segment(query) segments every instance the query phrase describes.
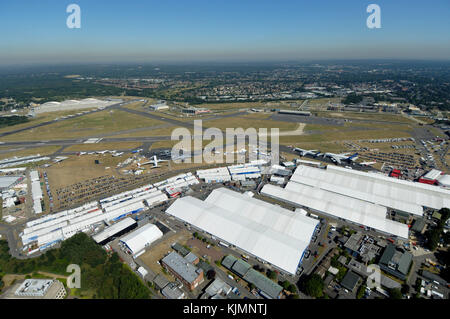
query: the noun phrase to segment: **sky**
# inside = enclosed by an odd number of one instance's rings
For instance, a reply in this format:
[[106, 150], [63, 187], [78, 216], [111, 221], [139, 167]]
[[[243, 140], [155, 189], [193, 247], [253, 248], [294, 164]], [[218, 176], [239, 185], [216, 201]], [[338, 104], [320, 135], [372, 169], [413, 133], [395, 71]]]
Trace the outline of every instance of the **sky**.
[[[285, 61], [313, 59], [400, 59], [450, 60], [450, 0], [425, 1], [419, 0], [186, 0], [0, 0], [0, 65], [40, 63], [136, 62], [189, 61]], [[369, 14], [365, 10], [370, 3], [378, 4], [381, 9], [381, 29], [370, 29], [365, 25]], [[81, 29], [69, 29], [65, 23], [69, 15], [66, 11], [67, 6], [74, 3], [81, 7]]]

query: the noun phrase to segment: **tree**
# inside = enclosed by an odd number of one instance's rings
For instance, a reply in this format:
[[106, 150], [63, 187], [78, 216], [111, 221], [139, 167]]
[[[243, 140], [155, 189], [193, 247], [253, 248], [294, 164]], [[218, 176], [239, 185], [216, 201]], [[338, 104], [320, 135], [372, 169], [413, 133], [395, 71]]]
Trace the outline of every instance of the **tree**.
[[364, 295], [366, 288], [366, 284], [365, 286], [364, 284], [360, 286], [357, 293], [356, 297], [357, 299], [361, 299]]
[[276, 280], [277, 278], [277, 274], [276, 272], [271, 270], [267, 270], [267, 274], [268, 278], [270, 278], [272, 280]]
[[216, 279], [215, 278], [216, 274], [215, 270], [212, 269], [208, 271], [206, 275], [208, 280]]
[[401, 293], [404, 294], [408, 294], [410, 291], [410, 286], [406, 284], [403, 284], [401, 289]]
[[402, 294], [400, 289], [398, 288], [393, 288], [388, 290], [390, 297], [390, 299], [402, 299]]
[[287, 290], [292, 293], [297, 293], [297, 288], [294, 284], [290, 283], [287, 289]]
[[311, 276], [305, 281], [304, 286], [305, 293], [313, 297], [319, 298], [323, 296], [324, 283], [322, 279], [319, 275], [315, 274]]

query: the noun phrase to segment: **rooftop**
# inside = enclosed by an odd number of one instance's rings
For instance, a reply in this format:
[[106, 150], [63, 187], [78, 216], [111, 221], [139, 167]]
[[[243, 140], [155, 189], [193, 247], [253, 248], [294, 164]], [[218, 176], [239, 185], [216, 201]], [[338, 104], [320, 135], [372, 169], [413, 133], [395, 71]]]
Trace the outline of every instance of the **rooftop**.
[[162, 259], [162, 262], [169, 267], [179, 275], [186, 281], [190, 283], [194, 282], [198, 278], [199, 274], [203, 272], [201, 269], [188, 262], [185, 258], [181, 256], [177, 253], [173, 251], [168, 255]]

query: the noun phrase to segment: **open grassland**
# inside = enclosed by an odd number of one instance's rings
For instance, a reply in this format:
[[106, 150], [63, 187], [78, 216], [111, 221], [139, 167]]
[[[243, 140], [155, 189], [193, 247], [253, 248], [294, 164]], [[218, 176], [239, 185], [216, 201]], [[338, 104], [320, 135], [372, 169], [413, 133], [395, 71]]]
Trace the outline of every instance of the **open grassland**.
[[228, 128], [244, 128], [242, 129], [255, 128], [257, 131], [261, 128], [265, 128], [269, 129], [274, 128], [279, 128], [280, 131], [289, 131], [294, 130], [298, 127], [298, 123], [277, 121], [268, 120], [269, 115], [265, 114], [256, 114], [250, 114], [234, 118], [227, 118], [215, 120], [207, 121], [203, 122], [203, 127], [214, 127], [225, 131], [227, 127]]
[[61, 147], [59, 146], [46, 146], [46, 147], [25, 148], [21, 147], [21, 148], [0, 147], [0, 159], [4, 159], [14, 157], [14, 156], [21, 157], [35, 155], [39, 154], [42, 156], [52, 155], [54, 153]]
[[375, 130], [356, 130], [334, 129], [319, 133], [315, 134], [306, 135], [298, 136], [280, 136], [280, 143], [285, 144], [292, 144], [303, 143], [307, 142], [312, 143], [336, 141], [354, 141], [364, 139], [394, 138], [395, 137], [411, 137], [411, 132], [407, 130], [393, 130], [387, 127], [387, 128]]
[[[110, 155], [94, 155], [90, 156], [87, 155], [83, 156], [72, 156], [68, 159], [62, 162], [55, 164], [50, 167], [45, 169], [47, 172], [50, 184], [52, 189], [56, 189], [94, 178], [107, 175], [118, 175], [114, 169], [118, 163], [125, 159], [121, 157], [113, 157]], [[99, 160], [100, 164], [95, 166], [94, 162], [95, 160]], [[111, 167], [108, 169], [104, 169], [107, 167]]]
[[[10, 132], [11, 131], [15, 130], [29, 127], [40, 124], [45, 122], [54, 120], [57, 118], [78, 113], [80, 111], [74, 110], [70, 111], [60, 111], [48, 113], [38, 114], [35, 118], [31, 118], [29, 122], [16, 125], [7, 127], [4, 127], [0, 129], [0, 133]], [[92, 109], [84, 109], [82, 111], [89, 111]]]
[[116, 110], [106, 110], [100, 112], [80, 117], [59, 122], [49, 125], [29, 130], [8, 136], [2, 139], [6, 141], [33, 140], [46, 140], [70, 138], [79, 138], [96, 136], [107, 133], [116, 132], [133, 128], [141, 128], [164, 124], [164, 122], [147, 118], [129, 113], [124, 111]]

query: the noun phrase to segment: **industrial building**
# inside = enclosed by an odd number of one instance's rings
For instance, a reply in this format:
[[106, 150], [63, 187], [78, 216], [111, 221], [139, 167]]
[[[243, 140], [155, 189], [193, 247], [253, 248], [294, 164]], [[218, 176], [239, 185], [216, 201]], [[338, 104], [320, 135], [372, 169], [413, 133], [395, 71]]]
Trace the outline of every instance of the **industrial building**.
[[193, 290], [204, 281], [204, 277], [203, 270], [189, 262], [183, 257], [177, 253], [173, 251], [166, 256], [161, 260], [161, 264], [165, 267], [177, 278], [185, 285], [188, 289]]
[[3, 191], [8, 189], [19, 183], [23, 180], [23, 176], [0, 176], [0, 191]]
[[249, 264], [242, 260], [238, 259], [231, 255], [228, 255], [223, 259], [222, 264], [224, 267], [232, 271], [249, 283], [253, 284], [259, 291], [260, 295], [267, 299], [278, 299], [282, 292], [283, 288], [279, 285], [261, 273], [252, 268]]
[[57, 280], [45, 279], [26, 279], [25, 281], [17, 283], [6, 292], [3, 296], [4, 299], [64, 299], [66, 295], [66, 291], [64, 286], [61, 282]]
[[199, 169], [196, 173], [199, 179], [203, 179], [207, 183], [220, 183], [232, 181], [245, 181], [248, 179], [253, 179], [260, 178], [262, 173], [261, 167], [267, 164], [267, 161], [263, 160], [256, 160], [248, 163], [216, 168], [200, 170]]
[[303, 111], [285, 110], [279, 110], [278, 113], [281, 114], [293, 115], [302, 116], [311, 116], [312, 114], [311, 112], [307, 111]]
[[438, 209], [450, 206], [450, 191], [429, 185], [394, 179], [377, 173], [369, 173], [333, 166], [323, 169], [301, 165], [295, 171], [284, 189], [273, 185], [265, 185], [261, 192], [262, 194], [291, 204], [298, 207], [307, 207], [321, 213], [369, 227], [383, 233], [396, 236], [404, 239], [408, 239], [408, 229], [406, 225], [390, 220], [386, 218], [387, 208], [418, 216], [423, 216], [423, 207]]
[[413, 257], [411, 253], [406, 251], [404, 252], [398, 250], [393, 244], [388, 244], [383, 253], [379, 262], [379, 265], [382, 270], [402, 280], [405, 280], [409, 272]]
[[408, 226], [388, 219], [386, 217], [387, 209], [381, 206], [353, 198], [315, 188], [305, 185], [289, 182], [285, 188], [280, 187], [268, 184], [262, 188], [261, 194], [290, 204], [297, 207], [306, 207], [319, 213], [369, 227], [386, 234], [395, 236], [406, 239], [408, 238]]
[[163, 236], [163, 234], [157, 226], [153, 224], [147, 224], [142, 227], [136, 230], [124, 237], [120, 239], [120, 242], [127, 247], [128, 250], [131, 255], [136, 255], [143, 251], [146, 247], [150, 246], [153, 242], [157, 240]]
[[137, 227], [137, 222], [130, 217], [128, 217], [106, 228], [101, 232], [93, 236], [93, 238], [99, 245], [104, 245], [110, 241], [114, 237], [118, 237], [125, 233], [126, 233], [133, 229]]
[[169, 109], [169, 105], [167, 105], [166, 101], [162, 100], [161, 100], [156, 103], [157, 104], [150, 105], [150, 107], [149, 108], [154, 111], [166, 110]]
[[[140, 212], [155, 204], [163, 202], [167, 200], [167, 196], [152, 185], [148, 185], [143, 187], [106, 198], [100, 201], [101, 210], [98, 202], [92, 202], [76, 208], [45, 216], [36, 220], [27, 223], [25, 230], [20, 234], [25, 250], [27, 247], [29, 254], [39, 250], [43, 250], [82, 231], [92, 231], [97, 226], [103, 225], [106, 222], [112, 222], [120, 220], [126, 217]], [[107, 240], [107, 232], [98, 238], [102, 241]]]
[[423, 206], [438, 209], [445, 207], [449, 207], [450, 201], [450, 192], [439, 188], [403, 180], [394, 179], [377, 173], [368, 173], [329, 165], [326, 169], [321, 169], [305, 166], [299, 166], [293, 175], [290, 181], [333, 192], [350, 197], [360, 199], [372, 203], [377, 204], [414, 215], [423, 216]]
[[[38, 106], [38, 107], [34, 108], [34, 112], [37, 114], [49, 112], [73, 110], [91, 108], [104, 108], [111, 105], [115, 104], [118, 102], [117, 100], [113, 101], [105, 101], [92, 98], [88, 98], [81, 100], [68, 100], [61, 102], [51, 101]], [[122, 100], [119, 100], [120, 103]]]
[[43, 195], [40, 183], [39, 175], [37, 171], [31, 171], [30, 173], [31, 185], [31, 191], [33, 203], [33, 213], [38, 214], [42, 213], [42, 207], [41, 200], [43, 199]]
[[196, 228], [208, 233], [224, 242], [234, 245], [240, 249], [269, 263], [281, 270], [294, 275], [304, 253], [319, 222], [318, 220], [288, 210], [225, 188], [220, 188], [212, 191], [205, 201], [189, 196], [178, 199], [167, 209], [166, 213], [192, 225]]

